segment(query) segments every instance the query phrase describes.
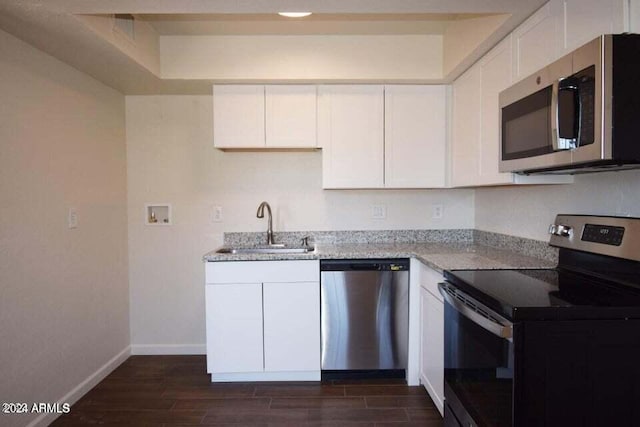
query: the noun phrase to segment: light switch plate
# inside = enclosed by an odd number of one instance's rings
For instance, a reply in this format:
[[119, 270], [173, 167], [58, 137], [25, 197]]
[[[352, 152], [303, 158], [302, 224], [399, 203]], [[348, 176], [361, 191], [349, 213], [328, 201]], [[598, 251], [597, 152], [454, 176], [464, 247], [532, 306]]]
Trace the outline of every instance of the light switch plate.
[[436, 205], [432, 205], [432, 219], [442, 219], [444, 214], [444, 209], [442, 204], [434, 204]]
[[372, 211], [371, 218], [374, 219], [386, 219], [386, 205], [372, 205]]
[[221, 206], [213, 206], [213, 212], [212, 221], [215, 223], [222, 222], [223, 215], [222, 208]]
[[69, 229], [74, 229], [78, 227], [78, 216], [77, 209], [73, 207], [70, 207], [68, 211], [67, 224]]

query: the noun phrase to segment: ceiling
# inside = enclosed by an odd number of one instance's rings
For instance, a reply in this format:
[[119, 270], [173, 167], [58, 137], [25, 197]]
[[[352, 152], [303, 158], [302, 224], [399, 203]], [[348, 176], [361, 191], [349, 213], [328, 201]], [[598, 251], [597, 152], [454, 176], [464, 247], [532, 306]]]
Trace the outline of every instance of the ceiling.
[[448, 22], [484, 17], [492, 14], [412, 13], [384, 13], [378, 14], [364, 13], [332, 14], [328, 13], [316, 14], [302, 18], [288, 18], [272, 13], [270, 14], [135, 14], [136, 19], [150, 23], [159, 35], [263, 35], [286, 34], [298, 35], [319, 34], [361, 34], [365, 35], [382, 34], [444, 34]]
[[[210, 88], [211, 81], [171, 81], [160, 78], [158, 71], [141, 62], [80, 20], [81, 15], [109, 15], [117, 13], [133, 14], [137, 20], [150, 24], [157, 37], [188, 35], [357, 35], [418, 35], [445, 34], [448, 28], [458, 28], [455, 23], [486, 17], [505, 16], [504, 21], [495, 32], [475, 48], [461, 66], [444, 78], [443, 82], [449, 82], [543, 4], [544, 0], [265, 0], [21, 0], [0, 0], [0, 28], [71, 65], [125, 94], [144, 93], [203, 93], [204, 88]], [[314, 15], [296, 20], [277, 16], [277, 11], [312, 11]]]
[[321, 0], [192, 0], [45, 0], [23, 0], [19, 2], [12, 0], [1, 0], [5, 3], [22, 3], [37, 7], [48, 7], [69, 13], [80, 14], [96, 13], [177, 14], [189, 13], [196, 14], [253, 14], [276, 13], [280, 11], [308, 11], [325, 14], [348, 14], [357, 13], [386, 14], [390, 13], [403, 14], [425, 13], [430, 14], [501, 13], [518, 14], [522, 11], [531, 11], [541, 6], [545, 1], [533, 0]]

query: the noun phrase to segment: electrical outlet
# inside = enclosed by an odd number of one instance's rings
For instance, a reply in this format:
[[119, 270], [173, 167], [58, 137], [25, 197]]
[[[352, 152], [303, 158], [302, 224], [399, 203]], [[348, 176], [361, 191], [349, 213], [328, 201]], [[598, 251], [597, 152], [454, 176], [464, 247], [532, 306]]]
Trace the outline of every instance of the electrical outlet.
[[374, 219], [386, 219], [386, 205], [372, 205], [372, 211], [371, 218]]
[[215, 222], [222, 222], [223, 215], [222, 208], [221, 206], [214, 206], [213, 208], [213, 212], [212, 221]]
[[76, 208], [71, 207], [73, 208], [69, 208], [68, 212], [67, 223], [69, 229], [74, 229], [78, 227], [78, 214]]
[[432, 218], [435, 219], [442, 219], [444, 214], [444, 210], [443, 205], [439, 204], [435, 204], [437, 205], [432, 205]]

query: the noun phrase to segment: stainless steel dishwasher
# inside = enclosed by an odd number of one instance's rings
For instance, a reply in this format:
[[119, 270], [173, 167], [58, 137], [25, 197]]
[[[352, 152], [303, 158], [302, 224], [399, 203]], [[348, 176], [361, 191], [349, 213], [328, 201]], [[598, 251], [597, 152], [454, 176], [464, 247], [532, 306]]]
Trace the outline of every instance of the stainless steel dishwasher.
[[321, 306], [322, 370], [325, 377], [347, 371], [368, 371], [371, 376], [384, 371], [388, 374], [404, 375], [407, 364], [408, 343], [409, 277], [409, 259], [364, 259], [362, 260], [325, 260], [320, 262], [321, 276]]

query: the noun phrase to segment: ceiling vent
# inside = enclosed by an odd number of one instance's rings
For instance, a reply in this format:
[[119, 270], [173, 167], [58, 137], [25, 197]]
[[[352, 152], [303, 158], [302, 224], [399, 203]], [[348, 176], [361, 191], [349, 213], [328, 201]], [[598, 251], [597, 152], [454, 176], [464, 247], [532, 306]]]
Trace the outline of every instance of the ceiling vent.
[[116, 30], [124, 35], [128, 38], [133, 41], [135, 38], [135, 31], [134, 27], [135, 21], [135, 17], [130, 14], [114, 14], [114, 30]]

